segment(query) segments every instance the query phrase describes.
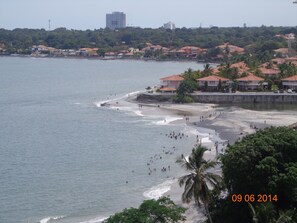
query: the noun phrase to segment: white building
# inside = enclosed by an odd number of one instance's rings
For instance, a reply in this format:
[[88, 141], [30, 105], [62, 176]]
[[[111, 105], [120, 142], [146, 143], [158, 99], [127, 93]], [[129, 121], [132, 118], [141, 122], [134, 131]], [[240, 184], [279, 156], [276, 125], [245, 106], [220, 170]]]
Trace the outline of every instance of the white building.
[[113, 12], [110, 14], [106, 14], [106, 28], [112, 29], [112, 30], [116, 29], [125, 28], [126, 26], [126, 15], [122, 12]]
[[171, 22], [167, 22], [169, 23], [165, 23], [163, 26], [163, 28], [173, 30], [176, 28], [175, 25], [175, 23]]
[[282, 84], [286, 90], [287, 89], [297, 90], [297, 75], [296, 75], [282, 79]]

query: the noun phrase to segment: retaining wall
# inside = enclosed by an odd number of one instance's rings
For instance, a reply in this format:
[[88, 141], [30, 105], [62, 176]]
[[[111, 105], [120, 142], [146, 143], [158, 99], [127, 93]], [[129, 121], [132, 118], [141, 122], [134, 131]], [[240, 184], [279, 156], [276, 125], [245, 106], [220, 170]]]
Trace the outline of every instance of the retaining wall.
[[[290, 104], [297, 103], [297, 93], [196, 93], [191, 95], [195, 102], [204, 103], [214, 103], [218, 104], [223, 103], [285, 103]], [[155, 102], [168, 102], [172, 101], [174, 94], [141, 94], [137, 96], [137, 100], [141, 102], [148, 102], [146, 103]]]

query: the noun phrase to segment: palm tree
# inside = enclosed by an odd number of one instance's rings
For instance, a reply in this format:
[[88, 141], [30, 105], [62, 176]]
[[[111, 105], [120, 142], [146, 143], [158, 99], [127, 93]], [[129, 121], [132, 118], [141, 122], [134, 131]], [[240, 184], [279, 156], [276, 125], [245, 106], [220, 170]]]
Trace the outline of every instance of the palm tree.
[[218, 162], [214, 161], [206, 161], [203, 157], [205, 151], [208, 149], [200, 145], [193, 149], [191, 154], [188, 159], [183, 155], [177, 159], [177, 163], [178, 163], [186, 170], [190, 172], [186, 175], [179, 178], [179, 185], [182, 186], [184, 185], [184, 191], [182, 195], [182, 201], [186, 203], [191, 202], [193, 198], [195, 202], [198, 207], [201, 207], [201, 203], [205, 204], [204, 205], [205, 211], [208, 218], [211, 223], [213, 223], [209, 212], [210, 194], [210, 185], [214, 189], [219, 189], [222, 183], [222, 179], [221, 176], [215, 174], [208, 171], [211, 168], [215, 167]]
[[254, 209], [254, 206], [250, 203], [248, 203], [250, 209], [252, 213], [252, 219], [254, 223], [291, 223], [296, 222], [296, 219], [294, 219], [295, 211], [294, 209], [284, 210], [286, 211], [280, 211], [279, 216], [272, 203], [264, 203], [257, 205]]
[[210, 76], [212, 73], [212, 69], [210, 65], [210, 63], [209, 65], [208, 63], [204, 65], [204, 70], [202, 72], [204, 76]]

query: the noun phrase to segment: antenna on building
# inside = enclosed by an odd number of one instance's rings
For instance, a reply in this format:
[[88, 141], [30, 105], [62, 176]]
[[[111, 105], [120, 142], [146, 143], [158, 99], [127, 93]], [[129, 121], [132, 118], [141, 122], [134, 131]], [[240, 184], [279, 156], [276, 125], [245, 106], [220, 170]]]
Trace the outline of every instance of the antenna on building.
[[48, 31], [52, 30], [51, 29], [51, 20], [49, 18], [48, 23]]

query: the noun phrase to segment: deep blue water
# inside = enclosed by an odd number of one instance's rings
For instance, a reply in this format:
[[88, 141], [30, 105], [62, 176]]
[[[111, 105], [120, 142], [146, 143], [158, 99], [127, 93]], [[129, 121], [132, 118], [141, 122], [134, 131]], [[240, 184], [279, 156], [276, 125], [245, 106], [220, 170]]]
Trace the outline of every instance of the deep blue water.
[[[190, 67], [194, 69], [202, 68], [202, 64], [192, 63], [125, 61], [109, 61], [66, 59], [43, 59], [0, 57], [0, 219], [2, 223], [31, 222], [99, 222], [100, 219], [126, 207], [137, 206], [144, 198], [143, 192], [177, 175], [179, 169], [174, 163], [176, 156], [190, 148], [191, 141], [185, 139], [174, 142], [163, 135], [168, 132], [185, 130], [184, 126], [154, 125], [153, 121], [136, 115], [132, 112], [98, 108], [94, 103], [110, 97], [117, 97], [158, 84], [161, 77], [182, 72]], [[162, 147], [169, 148], [175, 145], [178, 151], [170, 156], [164, 156], [150, 165], [158, 170], [149, 176], [147, 163], [152, 155], [162, 153]], [[171, 165], [171, 171], [166, 173], [159, 171], [161, 167]], [[50, 220], [45, 218], [63, 216], [60, 220]]]

